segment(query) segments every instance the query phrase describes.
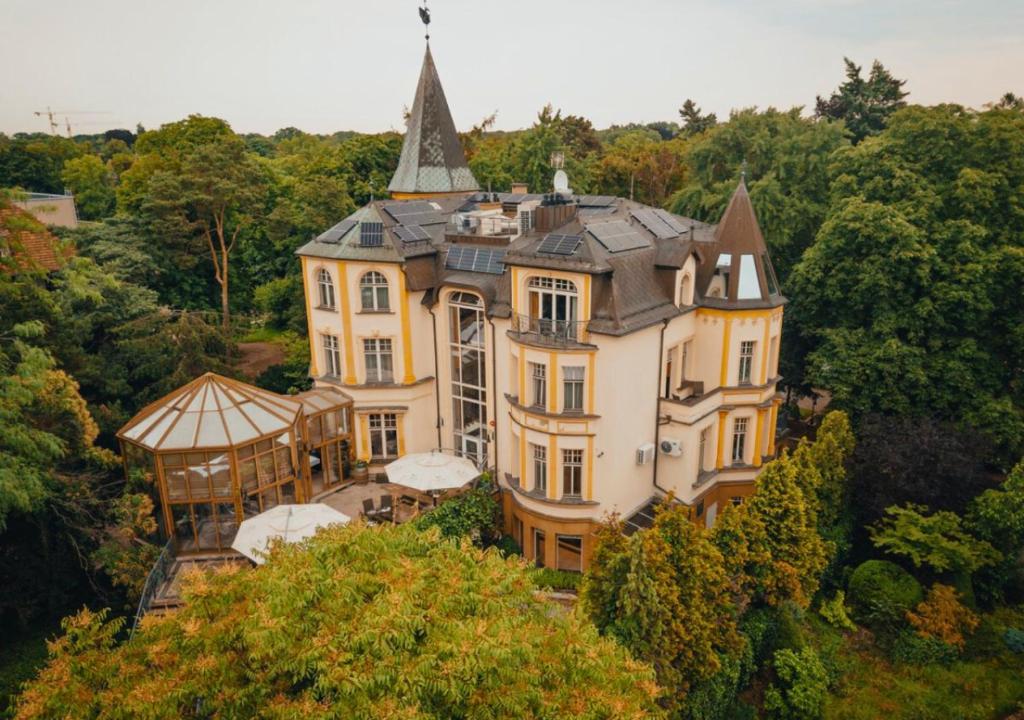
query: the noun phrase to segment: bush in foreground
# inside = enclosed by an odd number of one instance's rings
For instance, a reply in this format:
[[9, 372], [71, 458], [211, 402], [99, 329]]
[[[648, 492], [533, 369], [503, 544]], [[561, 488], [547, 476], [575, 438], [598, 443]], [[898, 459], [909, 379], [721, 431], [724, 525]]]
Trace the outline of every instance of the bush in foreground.
[[911, 575], [894, 563], [881, 560], [868, 560], [855, 569], [849, 581], [849, 599], [856, 620], [876, 630], [894, 630], [904, 624], [907, 611], [911, 610], [922, 600], [923, 592], [920, 583]]
[[147, 617], [133, 639], [118, 645], [119, 623], [87, 610], [65, 621], [65, 635], [50, 644], [50, 661], [17, 701], [18, 719], [144, 717], [153, 720], [200, 716], [204, 717], [489, 718], [642, 718], [659, 716], [653, 671], [572, 613], [557, 612], [536, 597], [536, 585], [521, 562], [472, 547], [468, 542], [442, 541], [437, 531], [421, 532], [409, 526], [372, 528], [358, 524], [328, 528], [301, 545], [277, 545], [263, 567], [194, 575], [185, 587], [186, 605], [174, 615]]

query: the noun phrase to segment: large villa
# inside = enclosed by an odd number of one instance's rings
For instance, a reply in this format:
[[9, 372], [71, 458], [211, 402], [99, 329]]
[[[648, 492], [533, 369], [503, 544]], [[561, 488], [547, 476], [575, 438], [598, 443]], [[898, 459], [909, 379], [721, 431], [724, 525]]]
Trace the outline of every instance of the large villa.
[[494, 478], [502, 496], [505, 527], [535, 564], [574, 572], [587, 568], [596, 525], [613, 512], [623, 518], [627, 533], [651, 524], [654, 505], [669, 494], [693, 508], [694, 519], [710, 526], [725, 503], [741, 503], [752, 491], [762, 464], [775, 453], [779, 345], [785, 304], [742, 178], [717, 226], [616, 197], [574, 194], [564, 173], [553, 171], [552, 187], [482, 191], [468, 166], [428, 45], [389, 198], [371, 202], [297, 250], [303, 273], [314, 390], [287, 398], [215, 376], [205, 376], [149, 407], [120, 431], [127, 460], [154, 469], [161, 526], [180, 552], [228, 551], [239, 522], [279, 503], [308, 502], [345, 487], [357, 459], [366, 462], [372, 475], [403, 455], [436, 450], [469, 458]]

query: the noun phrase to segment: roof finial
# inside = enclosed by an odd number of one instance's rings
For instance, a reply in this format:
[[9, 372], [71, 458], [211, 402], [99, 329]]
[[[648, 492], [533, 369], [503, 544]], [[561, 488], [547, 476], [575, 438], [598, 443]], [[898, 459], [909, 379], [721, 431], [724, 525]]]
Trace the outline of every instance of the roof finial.
[[427, 0], [423, 0], [423, 6], [419, 8], [419, 14], [426, 30], [425, 38], [428, 43], [430, 38], [429, 32], [430, 16], [430, 12], [427, 6]]

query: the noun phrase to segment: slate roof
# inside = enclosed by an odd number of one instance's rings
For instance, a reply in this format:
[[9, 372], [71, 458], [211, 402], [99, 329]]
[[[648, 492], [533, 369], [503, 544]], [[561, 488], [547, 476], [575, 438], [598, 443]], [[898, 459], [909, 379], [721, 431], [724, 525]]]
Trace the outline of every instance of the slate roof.
[[427, 194], [475, 191], [480, 187], [467, 164], [428, 44], [426, 50], [413, 104], [406, 131], [398, 167], [387, 189], [393, 193], [416, 193]]

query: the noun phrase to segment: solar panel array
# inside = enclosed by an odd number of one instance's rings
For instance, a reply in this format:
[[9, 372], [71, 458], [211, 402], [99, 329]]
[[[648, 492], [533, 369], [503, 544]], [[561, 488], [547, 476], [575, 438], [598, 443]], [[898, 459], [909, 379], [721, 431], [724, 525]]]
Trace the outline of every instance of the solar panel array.
[[360, 245], [364, 247], [378, 247], [383, 245], [383, 223], [379, 222], [362, 222], [360, 225]]
[[423, 225], [440, 224], [446, 222], [445, 216], [430, 202], [422, 201], [409, 201], [385, 204], [382, 208], [398, 223], [404, 225]]
[[687, 231], [688, 229], [680, 220], [665, 210], [661, 209], [654, 209], [654, 213], [667, 225], [678, 234], [680, 235]]
[[419, 225], [401, 225], [393, 227], [393, 232], [401, 239], [403, 243], [412, 243], [430, 240], [430, 235]]
[[658, 238], [661, 239], [676, 237], [679, 233], [674, 230], [651, 208], [632, 209], [631, 215]]
[[357, 224], [355, 220], [350, 219], [346, 219], [324, 232], [316, 238], [318, 242], [331, 243], [337, 243]]
[[503, 260], [506, 250], [504, 249], [484, 248], [458, 245], [454, 245], [447, 252], [445, 267], [449, 269], [495, 274], [499, 275], [503, 273]]
[[582, 241], [582, 236], [578, 235], [560, 234], [551, 233], [547, 235], [542, 241], [538, 247], [537, 251], [541, 253], [566, 256], [571, 256], [577, 251]]
[[649, 239], [624, 220], [615, 220], [607, 222], [589, 224], [586, 229], [611, 253], [616, 253], [650, 246]]
[[594, 195], [583, 195], [577, 197], [577, 202], [580, 207], [605, 207], [614, 204], [616, 199], [614, 196]]

